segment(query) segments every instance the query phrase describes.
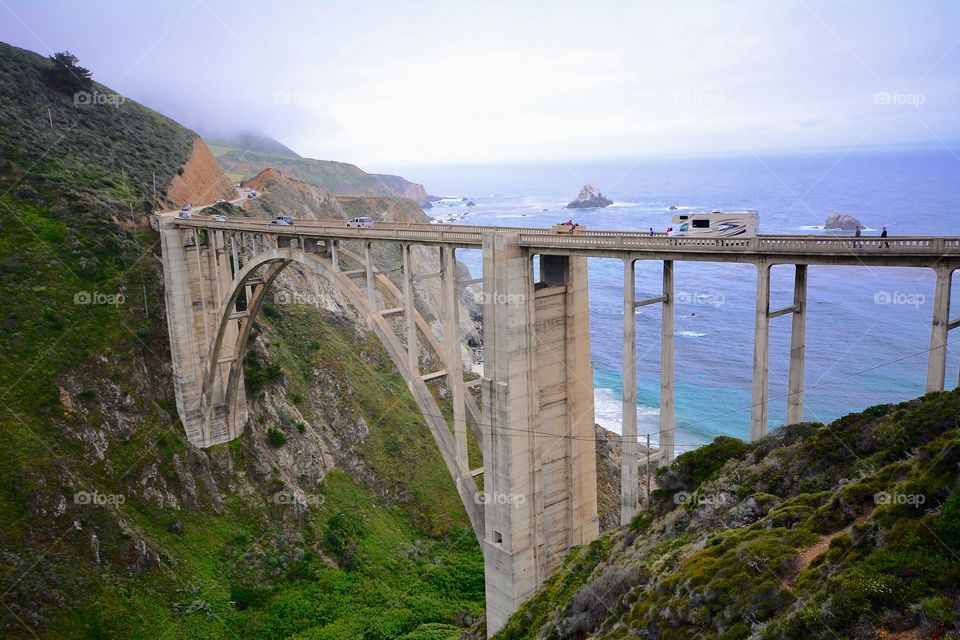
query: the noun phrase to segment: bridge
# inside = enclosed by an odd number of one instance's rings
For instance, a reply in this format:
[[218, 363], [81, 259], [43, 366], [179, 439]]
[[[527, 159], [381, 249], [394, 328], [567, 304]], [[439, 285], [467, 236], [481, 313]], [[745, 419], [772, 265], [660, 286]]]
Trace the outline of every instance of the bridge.
[[[157, 216], [162, 245], [167, 314], [179, 415], [191, 444], [205, 448], [240, 436], [248, 416], [241, 365], [254, 319], [271, 284], [288, 265], [300, 264], [336, 287], [380, 339], [403, 376], [441, 452], [484, 553], [488, 634], [492, 635], [559, 564], [569, 549], [598, 537], [593, 388], [589, 325], [587, 257], [619, 259], [624, 264], [623, 424], [621, 521], [628, 524], [639, 508], [636, 384], [636, 308], [658, 304], [662, 313], [659, 448], [654, 457], [665, 463], [674, 459], [675, 406], [674, 347], [674, 262], [685, 261], [753, 263], [757, 272], [750, 436], [754, 440], [767, 434], [769, 332], [772, 318], [792, 316], [787, 408], [787, 423], [803, 421], [807, 271], [810, 264], [928, 268], [936, 273], [926, 391], [945, 388], [947, 335], [960, 321], [949, 316], [952, 274], [960, 265], [960, 237], [854, 237], [766, 235], [726, 239], [669, 237], [660, 234], [584, 230], [562, 235], [547, 229], [380, 223], [369, 229], [347, 228], [343, 221], [300, 221], [289, 227], [252, 219], [223, 222]], [[460, 356], [459, 305], [462, 286], [482, 281], [484, 296], [484, 376], [466, 383]], [[441, 279], [441, 336], [417, 313], [415, 283], [426, 278]], [[662, 262], [662, 290], [655, 298], [635, 299], [635, 263], [641, 260]], [[782, 309], [770, 309], [771, 269], [776, 264], [794, 266], [793, 303]], [[482, 278], [465, 282], [457, 280], [456, 250], [482, 249]], [[413, 246], [438, 251], [440, 272], [416, 274], [411, 270]], [[371, 247], [380, 242], [400, 248], [401, 264], [386, 271], [375, 268]], [[452, 403], [452, 421], [445, 419], [430, 386], [445, 383]], [[471, 469], [467, 452], [469, 437], [479, 441], [483, 465]], [[388, 274], [399, 273], [400, 287]], [[440, 367], [426, 372], [423, 362]]]

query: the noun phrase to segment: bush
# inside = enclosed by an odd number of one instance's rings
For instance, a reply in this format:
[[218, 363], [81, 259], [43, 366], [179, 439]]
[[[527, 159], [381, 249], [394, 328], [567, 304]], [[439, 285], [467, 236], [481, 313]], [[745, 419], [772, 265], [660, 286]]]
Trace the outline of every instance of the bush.
[[287, 438], [283, 431], [274, 427], [269, 427], [266, 433], [268, 443], [275, 448], [278, 448], [282, 446], [287, 442]]

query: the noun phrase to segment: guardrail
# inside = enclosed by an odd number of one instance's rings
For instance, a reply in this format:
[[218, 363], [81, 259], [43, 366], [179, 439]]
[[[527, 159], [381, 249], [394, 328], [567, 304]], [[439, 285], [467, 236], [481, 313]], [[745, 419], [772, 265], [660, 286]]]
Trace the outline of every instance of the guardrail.
[[536, 249], [577, 249], [587, 251], [658, 251], [706, 253], [784, 254], [848, 254], [860, 252], [885, 255], [960, 255], [960, 237], [900, 236], [883, 238], [876, 236], [769, 235], [727, 238], [671, 237], [661, 233], [614, 231], [577, 231], [573, 233], [558, 233], [550, 229], [511, 227], [409, 223], [378, 223], [372, 228], [347, 228], [345, 222], [312, 220], [298, 221], [294, 226], [274, 225], [264, 221], [244, 221], [216, 222], [208, 219], [192, 218], [175, 221], [182, 226], [193, 228], [211, 228], [234, 231], [296, 236], [329, 237], [344, 239], [410, 241], [467, 246], [481, 246], [484, 233], [497, 232], [518, 234], [520, 246]]

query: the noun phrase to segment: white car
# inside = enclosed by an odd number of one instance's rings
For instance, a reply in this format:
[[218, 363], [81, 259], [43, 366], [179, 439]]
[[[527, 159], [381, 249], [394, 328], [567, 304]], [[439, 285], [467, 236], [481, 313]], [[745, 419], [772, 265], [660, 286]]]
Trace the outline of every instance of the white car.
[[178, 214], [179, 219], [189, 219], [191, 216], [190, 211], [185, 209], [181, 209]]
[[270, 224], [283, 225], [293, 225], [294, 223], [292, 216], [278, 216], [272, 220]]
[[211, 217], [211, 220], [219, 222], [229, 222], [229, 218], [227, 216], [220, 214], [218, 214]]
[[355, 217], [347, 222], [347, 228], [372, 228], [374, 225], [374, 220], [369, 217]]

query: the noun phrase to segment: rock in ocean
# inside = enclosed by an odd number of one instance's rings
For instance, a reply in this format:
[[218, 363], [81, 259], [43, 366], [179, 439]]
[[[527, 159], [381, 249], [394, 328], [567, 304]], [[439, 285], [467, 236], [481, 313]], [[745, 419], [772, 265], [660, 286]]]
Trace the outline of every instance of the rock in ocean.
[[576, 199], [568, 204], [565, 208], [600, 208], [610, 206], [614, 202], [606, 197], [596, 188], [591, 185], [584, 185]]

